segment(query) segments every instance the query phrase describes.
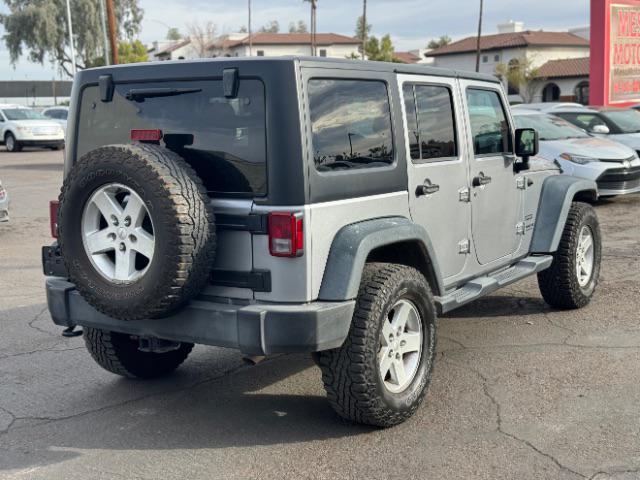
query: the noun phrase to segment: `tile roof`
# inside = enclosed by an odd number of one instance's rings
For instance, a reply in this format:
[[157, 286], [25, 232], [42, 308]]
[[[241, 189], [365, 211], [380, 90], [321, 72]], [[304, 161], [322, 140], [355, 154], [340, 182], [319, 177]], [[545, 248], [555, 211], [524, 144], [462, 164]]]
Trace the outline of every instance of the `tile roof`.
[[186, 39], [182, 40], [172, 44], [165, 48], [155, 53], [155, 56], [161, 56], [159, 55], [170, 53], [189, 44], [192, 41], [189, 39]]
[[[481, 37], [481, 50], [485, 51], [490, 50], [531, 46], [564, 46], [589, 47], [589, 41], [572, 33], [566, 32], [524, 31], [521, 32], [487, 35]], [[436, 56], [463, 53], [476, 51], [476, 47], [477, 37], [471, 36], [431, 51], [426, 54], [428, 56]]]
[[582, 57], [580, 58], [563, 59], [555, 60], [550, 60], [539, 68], [538, 77], [551, 78], [574, 77], [589, 76], [590, 63], [589, 62], [589, 57]]
[[[252, 45], [259, 45], [301, 44], [309, 44], [311, 40], [310, 33], [257, 33], [252, 35]], [[352, 37], [331, 33], [316, 33], [316, 45], [333, 45], [338, 44], [357, 45], [361, 43], [359, 39]], [[238, 40], [222, 40], [211, 45], [216, 46], [226, 48], [249, 44], [249, 36]]]
[[410, 52], [394, 52], [394, 56], [396, 59], [401, 61], [401, 62], [410, 64], [417, 63], [420, 59], [420, 57]]

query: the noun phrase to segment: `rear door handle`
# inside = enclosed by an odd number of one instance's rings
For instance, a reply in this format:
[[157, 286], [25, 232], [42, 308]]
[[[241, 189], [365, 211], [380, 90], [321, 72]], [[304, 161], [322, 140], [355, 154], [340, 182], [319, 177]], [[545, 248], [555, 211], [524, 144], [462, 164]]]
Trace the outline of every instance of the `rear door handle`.
[[474, 187], [478, 187], [483, 186], [488, 184], [492, 181], [491, 177], [487, 176], [485, 176], [483, 172], [480, 172], [478, 176], [474, 177], [472, 181], [472, 186]]
[[426, 179], [424, 183], [418, 186], [416, 190], [416, 195], [417, 197], [421, 196], [425, 196], [433, 194], [439, 191], [440, 186], [436, 184], [432, 184], [430, 180]]

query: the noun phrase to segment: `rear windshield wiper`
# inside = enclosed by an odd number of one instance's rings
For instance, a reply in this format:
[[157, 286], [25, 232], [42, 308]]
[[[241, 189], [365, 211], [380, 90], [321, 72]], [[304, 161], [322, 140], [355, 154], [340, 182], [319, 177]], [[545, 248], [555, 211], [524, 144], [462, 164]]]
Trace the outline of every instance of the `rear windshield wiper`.
[[145, 98], [149, 98], [173, 96], [185, 94], [201, 92], [203, 89], [193, 88], [148, 88], [144, 89], [130, 89], [125, 95], [126, 100], [139, 101], [144, 101]]

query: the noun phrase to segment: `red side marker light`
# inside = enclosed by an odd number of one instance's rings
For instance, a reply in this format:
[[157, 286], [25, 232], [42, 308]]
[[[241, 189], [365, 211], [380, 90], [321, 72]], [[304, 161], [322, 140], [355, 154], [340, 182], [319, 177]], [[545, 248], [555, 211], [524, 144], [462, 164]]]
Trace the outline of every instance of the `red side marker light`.
[[161, 129], [132, 129], [130, 132], [130, 136], [131, 140], [145, 142], [156, 142], [161, 140], [163, 136]]

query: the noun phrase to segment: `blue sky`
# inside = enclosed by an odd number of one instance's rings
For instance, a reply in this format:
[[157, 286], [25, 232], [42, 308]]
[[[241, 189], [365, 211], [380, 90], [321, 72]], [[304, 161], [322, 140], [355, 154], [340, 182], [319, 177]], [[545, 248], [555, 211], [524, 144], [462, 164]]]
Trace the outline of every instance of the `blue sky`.
[[[473, 34], [477, 27], [477, 11], [479, 0], [368, 0], [368, 20], [373, 26], [373, 35], [391, 34], [396, 50], [407, 50], [424, 46], [428, 40], [445, 34], [455, 39]], [[174, 26], [186, 33], [188, 24], [198, 21], [202, 23], [209, 21], [214, 22], [221, 33], [236, 31], [238, 27], [247, 23], [246, 0], [140, 0], [145, 12], [140, 38], [144, 43], [164, 38], [167, 28], [163, 24]], [[589, 0], [485, 0], [484, 32], [495, 33], [497, 24], [511, 19], [523, 21], [527, 29], [563, 30], [567, 28], [587, 25], [589, 21]], [[361, 0], [318, 0], [318, 31], [352, 35], [357, 16], [361, 14], [362, 4]], [[290, 21], [309, 20], [309, 4], [299, 0], [253, 0], [253, 24], [255, 29], [273, 19], [279, 20], [282, 29], [286, 29]], [[9, 56], [4, 43], [0, 41], [0, 79], [49, 79], [60, 76], [50, 64], [40, 65], [22, 61], [14, 69], [9, 62]], [[0, 1], [0, 12], [7, 12], [6, 6]], [[0, 37], [5, 32], [0, 26]]]

